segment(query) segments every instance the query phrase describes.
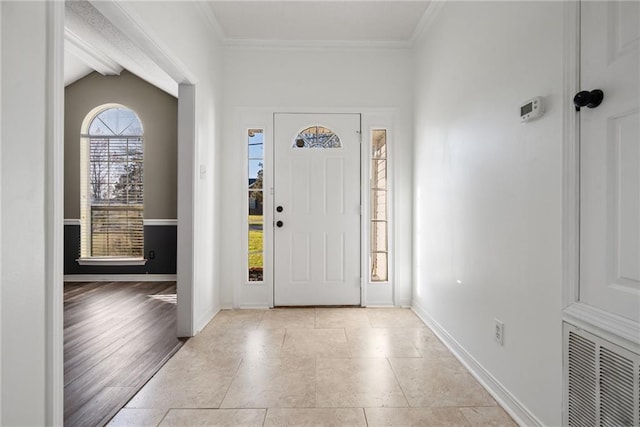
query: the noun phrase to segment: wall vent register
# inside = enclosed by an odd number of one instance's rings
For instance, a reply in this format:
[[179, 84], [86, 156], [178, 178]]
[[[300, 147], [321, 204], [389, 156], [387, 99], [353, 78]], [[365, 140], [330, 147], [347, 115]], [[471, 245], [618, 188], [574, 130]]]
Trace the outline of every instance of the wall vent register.
[[567, 404], [564, 416], [564, 424], [570, 427], [579, 426], [636, 426], [640, 424], [640, 391], [638, 387], [640, 379], [640, 355], [565, 322], [564, 327], [564, 343], [565, 385], [565, 400]]

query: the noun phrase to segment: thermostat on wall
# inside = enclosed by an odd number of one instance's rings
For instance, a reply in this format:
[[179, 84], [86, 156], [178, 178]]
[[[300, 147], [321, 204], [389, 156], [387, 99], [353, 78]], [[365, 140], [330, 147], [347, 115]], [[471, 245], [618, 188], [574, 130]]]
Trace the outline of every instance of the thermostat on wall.
[[521, 122], [525, 122], [536, 119], [540, 117], [544, 114], [544, 106], [542, 97], [535, 97], [526, 101], [521, 105], [520, 110], [520, 116]]

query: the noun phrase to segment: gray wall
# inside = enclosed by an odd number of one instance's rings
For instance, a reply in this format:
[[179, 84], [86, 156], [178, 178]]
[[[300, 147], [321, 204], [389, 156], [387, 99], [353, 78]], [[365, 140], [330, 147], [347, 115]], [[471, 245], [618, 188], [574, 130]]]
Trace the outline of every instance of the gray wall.
[[103, 76], [95, 72], [66, 87], [65, 92], [65, 193], [64, 214], [66, 219], [80, 219], [80, 132], [82, 123], [88, 113], [95, 107], [109, 103], [119, 103], [135, 111], [141, 120], [144, 132], [144, 219], [176, 219], [177, 160], [177, 99], [142, 80], [127, 71], [123, 71], [120, 76]]

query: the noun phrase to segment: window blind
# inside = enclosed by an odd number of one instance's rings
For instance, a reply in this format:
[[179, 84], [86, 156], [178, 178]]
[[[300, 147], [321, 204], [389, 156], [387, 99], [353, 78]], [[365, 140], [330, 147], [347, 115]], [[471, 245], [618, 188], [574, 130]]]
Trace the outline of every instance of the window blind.
[[88, 193], [90, 197], [90, 245], [92, 257], [109, 256], [142, 257], [144, 249], [143, 216], [143, 151], [142, 138], [117, 136], [100, 137], [90, 136]]

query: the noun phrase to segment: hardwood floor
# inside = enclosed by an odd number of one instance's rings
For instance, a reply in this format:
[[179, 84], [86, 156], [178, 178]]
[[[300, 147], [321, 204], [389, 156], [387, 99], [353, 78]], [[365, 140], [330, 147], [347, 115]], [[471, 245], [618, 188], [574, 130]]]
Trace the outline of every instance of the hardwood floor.
[[176, 282], [90, 282], [76, 283], [66, 282], [64, 288], [64, 374], [65, 426], [98, 426], [106, 424], [183, 344], [176, 337]]

